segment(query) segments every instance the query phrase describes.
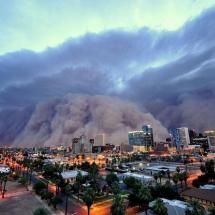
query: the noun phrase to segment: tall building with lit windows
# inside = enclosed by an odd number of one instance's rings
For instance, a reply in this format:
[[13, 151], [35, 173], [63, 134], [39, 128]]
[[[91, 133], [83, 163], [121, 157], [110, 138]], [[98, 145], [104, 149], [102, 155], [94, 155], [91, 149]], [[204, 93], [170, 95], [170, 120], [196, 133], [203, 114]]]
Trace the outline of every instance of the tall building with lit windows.
[[142, 130], [136, 131], [132, 131], [128, 132], [128, 139], [129, 145], [142, 147], [146, 149], [146, 150], [150, 150], [148, 149], [153, 146], [153, 130], [150, 125], [146, 125], [142, 127]]
[[144, 144], [149, 147], [152, 146], [153, 146], [154, 141], [153, 136], [153, 130], [151, 126], [149, 125], [144, 125], [142, 128], [144, 135]]
[[129, 132], [128, 133], [128, 141], [130, 145], [144, 145], [144, 132], [142, 131], [131, 131]]
[[173, 128], [169, 130], [169, 131], [171, 138], [173, 146], [175, 146], [178, 150], [188, 146], [189, 144], [190, 146], [190, 142], [189, 129], [186, 127], [183, 127], [179, 128]]

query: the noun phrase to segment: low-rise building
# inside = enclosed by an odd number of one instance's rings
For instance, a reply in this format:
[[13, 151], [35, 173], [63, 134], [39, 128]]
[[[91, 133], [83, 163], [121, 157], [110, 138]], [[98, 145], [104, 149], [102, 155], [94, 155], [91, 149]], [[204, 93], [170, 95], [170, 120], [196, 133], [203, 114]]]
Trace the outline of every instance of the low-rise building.
[[69, 170], [67, 171], [63, 171], [61, 174], [62, 177], [66, 183], [74, 184], [76, 180], [76, 178], [79, 172], [80, 172], [82, 176], [87, 176], [88, 174], [88, 172], [80, 170]]
[[200, 189], [206, 189], [211, 190], [215, 190], [215, 185], [209, 184], [205, 184], [207, 185], [200, 186]]
[[123, 180], [128, 177], [133, 177], [145, 184], [152, 184], [150, 183], [154, 182], [154, 178], [153, 177], [141, 174], [133, 173], [129, 172], [125, 172], [127, 173], [123, 173], [121, 176], [121, 180], [122, 178]]
[[[165, 172], [170, 171], [170, 173], [174, 173], [176, 171], [177, 165], [171, 165], [173, 166], [167, 165], [169, 166], [161, 165], [154, 165], [156, 166], [151, 166], [144, 168], [144, 171], [145, 173], [153, 175], [155, 173], [159, 173], [157, 172], [163, 171]], [[180, 167], [181, 170], [184, 168]]]
[[204, 189], [192, 188], [190, 189], [185, 191], [181, 193], [182, 197], [183, 197], [188, 201], [194, 200], [198, 200], [205, 208], [208, 208], [215, 207], [215, 190], [208, 189]]

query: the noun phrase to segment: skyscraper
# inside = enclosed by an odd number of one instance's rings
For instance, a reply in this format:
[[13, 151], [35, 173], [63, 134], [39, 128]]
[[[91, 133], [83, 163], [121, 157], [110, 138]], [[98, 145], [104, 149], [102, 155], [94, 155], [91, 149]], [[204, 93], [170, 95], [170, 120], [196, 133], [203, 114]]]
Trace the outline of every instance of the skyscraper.
[[172, 141], [174, 146], [179, 150], [180, 149], [186, 147], [190, 144], [189, 129], [186, 127], [182, 127], [180, 128], [173, 128], [169, 130], [169, 131], [171, 138]]
[[180, 129], [179, 127], [180, 142], [181, 146], [186, 147], [190, 144], [190, 142], [189, 129], [186, 127], [181, 127]]
[[132, 132], [128, 132], [128, 141], [130, 145], [144, 145], [144, 132], [142, 131], [130, 131]]
[[142, 128], [142, 129], [144, 133], [144, 144], [148, 147], [153, 146], [154, 141], [153, 138], [153, 130], [151, 126], [149, 125], [144, 125]]
[[148, 148], [153, 146], [153, 130], [150, 125], [145, 125], [142, 127], [142, 131], [132, 131], [128, 132], [128, 141], [130, 145], [137, 146], [144, 146], [147, 150]]
[[90, 140], [88, 141], [85, 135], [82, 135], [78, 138], [73, 138], [72, 143], [72, 150], [73, 154], [89, 153], [92, 153], [92, 140]]
[[72, 143], [72, 150], [73, 154], [80, 154], [81, 153], [81, 149], [80, 138], [73, 138]]

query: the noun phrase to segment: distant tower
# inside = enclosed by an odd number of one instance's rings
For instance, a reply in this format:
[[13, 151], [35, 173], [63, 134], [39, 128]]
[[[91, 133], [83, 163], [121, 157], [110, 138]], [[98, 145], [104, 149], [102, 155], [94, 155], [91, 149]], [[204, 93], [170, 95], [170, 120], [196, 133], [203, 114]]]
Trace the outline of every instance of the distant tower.
[[173, 146], [174, 144], [178, 150], [183, 149], [181, 148], [187, 147], [190, 143], [189, 129], [186, 127], [183, 127], [179, 128], [173, 128], [169, 130], [172, 142], [173, 142]]
[[97, 136], [96, 134], [94, 146], [104, 146], [105, 144], [105, 134], [98, 134]]
[[143, 149], [149, 151], [152, 146], [154, 145], [153, 142], [153, 130], [150, 125], [144, 125], [140, 131], [132, 131], [128, 132], [128, 139], [129, 145], [143, 147], [145, 148]]
[[72, 141], [72, 150], [73, 154], [80, 154], [81, 153], [81, 149], [80, 138], [73, 138]]
[[153, 130], [151, 126], [149, 125], [144, 125], [142, 128], [142, 129], [144, 133], [144, 143], [146, 146], [147, 147], [152, 147], [154, 145]]
[[187, 147], [190, 143], [189, 129], [186, 127], [177, 128], [179, 129], [180, 141], [180, 143], [182, 147]]

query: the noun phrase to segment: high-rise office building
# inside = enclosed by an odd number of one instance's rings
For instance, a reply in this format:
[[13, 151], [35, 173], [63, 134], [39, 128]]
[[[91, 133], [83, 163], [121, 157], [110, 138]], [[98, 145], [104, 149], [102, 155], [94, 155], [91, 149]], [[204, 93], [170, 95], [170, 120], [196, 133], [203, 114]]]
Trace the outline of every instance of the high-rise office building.
[[180, 128], [179, 129], [180, 139], [180, 143], [183, 147], [187, 147], [190, 143], [189, 129], [186, 127], [182, 127]]
[[144, 145], [144, 132], [142, 131], [130, 131], [132, 132], [128, 132], [128, 141], [130, 145]]
[[72, 143], [72, 150], [73, 154], [89, 153], [92, 153], [92, 143], [91, 139], [88, 141], [85, 135], [81, 135], [79, 138], [73, 138]]
[[173, 147], [180, 148], [180, 139], [179, 130], [176, 128], [172, 128], [169, 130], [169, 134], [171, 139], [171, 146]]
[[81, 153], [81, 149], [80, 138], [73, 138], [72, 141], [72, 150], [73, 154], [80, 154]]
[[154, 141], [153, 138], [153, 130], [151, 126], [149, 125], [144, 125], [142, 128], [142, 129], [144, 133], [144, 144], [149, 147], [152, 146], [153, 146]]
[[188, 146], [190, 144], [189, 129], [186, 127], [182, 127], [180, 128], [176, 128], [170, 129], [170, 134], [173, 144], [173, 145], [177, 147], [177, 149], [181, 149]]
[[128, 132], [128, 141], [130, 145], [137, 146], [144, 146], [146, 149], [153, 146], [153, 130], [150, 125], [147, 125], [142, 127], [142, 131], [132, 131]]

